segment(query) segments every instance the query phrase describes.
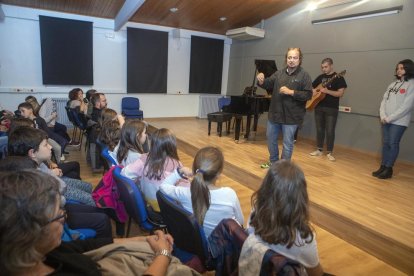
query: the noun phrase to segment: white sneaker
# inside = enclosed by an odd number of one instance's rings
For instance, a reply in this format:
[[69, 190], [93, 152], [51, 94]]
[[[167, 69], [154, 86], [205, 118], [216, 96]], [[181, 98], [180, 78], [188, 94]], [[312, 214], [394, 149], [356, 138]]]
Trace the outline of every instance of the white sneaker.
[[328, 153], [327, 156], [328, 160], [332, 161], [336, 161], [335, 157], [331, 154], [333, 153]]
[[315, 151], [310, 153], [311, 156], [321, 156], [323, 154], [321, 150], [320, 151], [319, 149]]
[[60, 161], [64, 162], [62, 161], [65, 161], [65, 157], [62, 153], [60, 160]]

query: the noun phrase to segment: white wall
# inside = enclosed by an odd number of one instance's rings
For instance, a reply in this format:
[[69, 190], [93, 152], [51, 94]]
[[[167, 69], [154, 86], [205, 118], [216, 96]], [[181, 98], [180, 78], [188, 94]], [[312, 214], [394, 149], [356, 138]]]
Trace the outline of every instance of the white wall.
[[67, 93], [75, 86], [46, 86], [42, 84], [40, 39], [38, 17], [40, 15], [88, 21], [93, 22], [93, 39], [94, 85], [90, 87], [81, 87], [84, 91], [93, 88], [106, 94], [111, 108], [119, 111], [121, 99], [126, 95], [126, 27], [134, 27], [169, 32], [168, 67], [167, 94], [130, 94], [126, 96], [135, 96], [139, 97], [145, 117], [175, 117], [194, 116], [198, 115], [199, 99], [199, 94], [188, 94], [189, 82], [191, 35], [222, 39], [225, 40], [223, 61], [222, 94], [227, 94], [227, 86], [230, 50], [231, 41], [224, 36], [187, 30], [180, 30], [180, 38], [172, 38], [172, 28], [134, 23], [129, 23], [117, 32], [113, 32], [114, 20], [105, 19], [12, 6], [2, 5], [6, 18], [0, 24], [0, 106], [12, 110], [30, 94], [34, 95], [40, 99], [47, 97], [67, 97]]

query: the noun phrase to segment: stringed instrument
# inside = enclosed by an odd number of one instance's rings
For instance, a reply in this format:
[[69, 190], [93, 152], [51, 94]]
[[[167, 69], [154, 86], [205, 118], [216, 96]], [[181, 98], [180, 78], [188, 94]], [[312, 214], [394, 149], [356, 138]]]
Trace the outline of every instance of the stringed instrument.
[[341, 72], [336, 74], [332, 77], [326, 80], [320, 84], [315, 88], [316, 92], [312, 97], [311, 99], [306, 102], [306, 109], [310, 111], [314, 109], [319, 103], [320, 102], [325, 98], [326, 94], [319, 91], [323, 88], [325, 88], [328, 86], [337, 78], [343, 77], [346, 73], [346, 69]]

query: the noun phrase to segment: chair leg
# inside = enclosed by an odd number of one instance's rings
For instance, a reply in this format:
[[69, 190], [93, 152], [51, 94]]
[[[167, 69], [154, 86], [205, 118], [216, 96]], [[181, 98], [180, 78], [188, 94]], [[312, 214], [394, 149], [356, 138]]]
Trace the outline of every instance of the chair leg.
[[209, 119], [208, 124], [208, 134], [210, 137], [211, 127], [211, 122]]
[[130, 216], [128, 220], [127, 230], [126, 237], [129, 237], [130, 230], [131, 224], [131, 220], [132, 220]]
[[218, 122], [217, 124], [219, 136], [220, 138], [222, 135], [222, 122]]

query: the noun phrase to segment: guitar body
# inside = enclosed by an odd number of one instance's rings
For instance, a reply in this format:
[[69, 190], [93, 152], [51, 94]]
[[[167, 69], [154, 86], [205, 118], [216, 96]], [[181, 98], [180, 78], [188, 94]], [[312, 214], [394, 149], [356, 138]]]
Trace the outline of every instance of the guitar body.
[[311, 99], [306, 102], [306, 109], [310, 111], [312, 110], [325, 98], [326, 94], [319, 91], [324, 87], [320, 83], [316, 89], [317, 92], [313, 95]]
[[306, 109], [310, 111], [311, 111], [325, 98], [326, 94], [319, 91], [323, 88], [327, 87], [337, 78], [342, 77], [346, 74], [346, 70], [344, 70], [338, 74], [335, 74], [334, 76], [318, 85], [315, 89], [317, 92], [313, 95], [311, 99], [306, 102]]

